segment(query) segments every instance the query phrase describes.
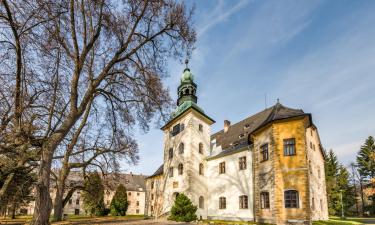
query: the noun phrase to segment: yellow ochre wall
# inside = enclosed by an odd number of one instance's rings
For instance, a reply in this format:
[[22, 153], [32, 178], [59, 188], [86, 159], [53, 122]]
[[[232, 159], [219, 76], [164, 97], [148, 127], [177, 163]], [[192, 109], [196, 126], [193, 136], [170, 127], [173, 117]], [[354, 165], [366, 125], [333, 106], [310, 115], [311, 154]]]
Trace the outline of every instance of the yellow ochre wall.
[[[281, 224], [285, 223], [289, 220], [309, 220], [310, 216], [308, 169], [308, 164], [306, 152], [305, 130], [308, 122], [308, 117], [297, 119], [277, 122], [272, 125], [274, 144], [275, 157], [274, 158], [275, 184], [275, 200], [274, 198], [276, 223]], [[299, 193], [299, 208], [293, 209], [285, 208], [284, 203], [284, 191], [290, 189], [297, 190]], [[284, 156], [284, 152], [283, 139], [295, 138], [296, 148], [296, 155], [292, 156]]]

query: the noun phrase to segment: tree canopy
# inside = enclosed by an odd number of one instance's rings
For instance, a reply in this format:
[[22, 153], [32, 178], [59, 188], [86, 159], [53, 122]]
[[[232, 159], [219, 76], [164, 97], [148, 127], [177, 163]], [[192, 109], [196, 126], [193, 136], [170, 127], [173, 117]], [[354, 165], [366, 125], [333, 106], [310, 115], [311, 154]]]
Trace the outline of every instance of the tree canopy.
[[118, 216], [125, 216], [127, 211], [128, 205], [127, 197], [127, 193], [126, 189], [124, 185], [120, 184], [117, 188], [115, 194], [112, 199], [111, 202], [110, 207], [111, 211], [111, 215]]

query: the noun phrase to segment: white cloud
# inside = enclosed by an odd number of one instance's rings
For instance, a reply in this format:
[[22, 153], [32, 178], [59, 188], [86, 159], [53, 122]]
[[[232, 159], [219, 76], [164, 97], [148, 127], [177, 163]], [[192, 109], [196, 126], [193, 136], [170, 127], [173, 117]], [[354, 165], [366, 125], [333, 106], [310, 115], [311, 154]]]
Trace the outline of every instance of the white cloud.
[[210, 29], [220, 23], [227, 20], [230, 16], [246, 6], [250, 1], [246, 0], [242, 0], [240, 1], [232, 7], [228, 9], [224, 3], [224, 1], [220, 0], [216, 6], [211, 12], [211, 13], [207, 15], [205, 22], [203, 24], [199, 25], [197, 33], [198, 37], [203, 35], [205, 33]]

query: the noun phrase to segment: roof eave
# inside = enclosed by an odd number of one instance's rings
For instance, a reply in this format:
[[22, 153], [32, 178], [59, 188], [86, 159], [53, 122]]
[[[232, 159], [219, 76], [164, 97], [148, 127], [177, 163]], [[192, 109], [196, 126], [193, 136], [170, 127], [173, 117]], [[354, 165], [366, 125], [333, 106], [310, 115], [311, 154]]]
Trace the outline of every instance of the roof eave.
[[161, 130], [165, 130], [166, 126], [167, 128], [168, 126], [179, 118], [180, 118], [187, 112], [191, 109], [193, 109], [207, 119], [211, 122], [211, 124], [215, 123], [216, 121], [211, 118], [204, 113], [197, 109], [193, 106], [191, 106], [187, 108], [177, 116], [168, 121], [165, 125], [160, 128]]

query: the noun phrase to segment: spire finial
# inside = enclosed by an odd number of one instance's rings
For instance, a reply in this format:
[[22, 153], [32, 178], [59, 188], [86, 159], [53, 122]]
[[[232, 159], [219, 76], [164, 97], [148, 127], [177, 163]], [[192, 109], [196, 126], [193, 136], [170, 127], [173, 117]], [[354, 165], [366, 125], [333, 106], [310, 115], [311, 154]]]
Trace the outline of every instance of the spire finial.
[[189, 61], [186, 57], [185, 61], [185, 65], [187, 69], [188, 67], [188, 65]]
[[279, 98], [277, 98], [277, 102], [279, 105], [280, 102]]

